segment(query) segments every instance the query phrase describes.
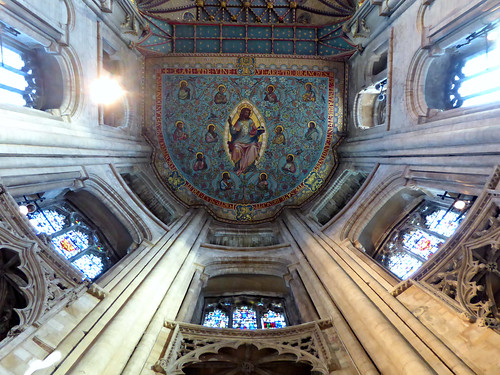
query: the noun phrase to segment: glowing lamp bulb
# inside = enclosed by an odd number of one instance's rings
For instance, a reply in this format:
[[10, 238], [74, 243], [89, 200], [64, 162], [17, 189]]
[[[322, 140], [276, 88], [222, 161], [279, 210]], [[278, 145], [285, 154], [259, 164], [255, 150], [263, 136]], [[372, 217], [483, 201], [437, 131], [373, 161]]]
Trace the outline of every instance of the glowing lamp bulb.
[[463, 210], [465, 208], [466, 204], [466, 202], [461, 200], [459, 200], [454, 203], [454, 207], [459, 210]]
[[105, 105], [113, 103], [125, 94], [125, 92], [118, 82], [108, 77], [102, 77], [92, 82], [90, 88], [90, 92], [92, 100], [96, 103]]
[[496, 41], [498, 38], [498, 34], [499, 34], [497, 30], [493, 30], [487, 33], [487, 40], [490, 41]]
[[20, 205], [19, 208], [20, 213], [23, 215], [27, 215], [29, 211], [27, 206], [23, 205]]

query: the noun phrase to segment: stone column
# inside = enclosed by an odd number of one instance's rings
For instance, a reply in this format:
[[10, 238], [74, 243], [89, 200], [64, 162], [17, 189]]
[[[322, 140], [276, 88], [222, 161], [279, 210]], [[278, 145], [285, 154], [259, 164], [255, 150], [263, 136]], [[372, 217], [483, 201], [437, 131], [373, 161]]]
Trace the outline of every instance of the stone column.
[[207, 280], [207, 276], [203, 272], [202, 268], [197, 268], [195, 272], [192, 280], [181, 307], [177, 315], [176, 320], [189, 323], [191, 322], [193, 315], [195, 309], [202, 289], [204, 285]]
[[318, 320], [320, 319], [318, 313], [315, 309], [310, 297], [305, 288], [295, 267], [289, 270], [290, 275], [289, 284], [296, 303], [303, 321], [304, 322], [308, 322]]
[[332, 298], [341, 311], [353, 331], [381, 372], [387, 375], [414, 375], [435, 374], [435, 372], [384, 315], [355, 282], [327, 252], [323, 247], [321, 242], [308, 230], [306, 226], [291, 213], [287, 212], [285, 216], [285, 222], [291, 234]]
[[173, 243], [165, 245], [167, 249], [152, 268], [145, 270], [148, 274], [144, 279], [135, 289], [119, 309], [112, 316], [108, 318], [104, 326], [97, 325], [93, 328], [98, 330], [92, 342], [82, 353], [66, 374], [90, 375], [99, 374], [121, 374], [126, 364], [172, 285], [195, 243], [206, 220], [206, 215], [205, 211], [199, 211], [186, 226], [181, 229], [176, 239]]

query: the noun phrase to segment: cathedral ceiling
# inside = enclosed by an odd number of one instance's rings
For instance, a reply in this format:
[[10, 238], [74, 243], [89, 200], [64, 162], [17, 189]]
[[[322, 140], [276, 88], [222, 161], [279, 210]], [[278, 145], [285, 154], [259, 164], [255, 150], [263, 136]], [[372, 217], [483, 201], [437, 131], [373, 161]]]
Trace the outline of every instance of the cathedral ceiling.
[[191, 54], [253, 54], [326, 56], [337, 59], [342, 59], [353, 54], [356, 48], [346, 36], [343, 30], [343, 25], [352, 15], [357, 7], [348, 0], [301, 0], [297, 1], [285, 0], [198, 0], [194, 1], [178, 0], [165, 1], [153, 0], [137, 1], [137, 8], [148, 23], [148, 28], [138, 44], [138, 49], [146, 55]]
[[223, 67], [201, 68], [171, 67], [155, 68], [153, 85], [155, 94], [154, 104], [154, 129], [149, 133], [157, 150], [153, 162], [161, 180], [185, 204], [191, 206], [203, 205], [220, 220], [234, 222], [260, 222], [273, 219], [285, 206], [298, 207], [316, 194], [338, 165], [334, 147], [339, 143], [342, 123], [342, 90], [339, 86], [340, 78], [336, 71], [302, 70], [291, 68], [276, 70], [257, 65], [254, 57], [230, 58], [233, 63]]
[[[343, 113], [342, 103], [343, 73], [330, 70], [325, 62], [322, 70], [312, 64], [308, 66], [300, 64], [301, 59], [326, 57], [330, 60], [342, 60], [354, 53], [354, 47], [346, 38], [342, 29], [343, 22], [351, 16], [356, 7], [350, 0], [308, 0], [302, 1], [278, 0], [220, 0], [172, 1], [145, 0], [135, 3], [149, 25], [137, 47], [146, 57], [189, 58], [189, 63], [157, 65], [154, 70], [154, 79], [149, 88], [156, 95], [152, 104], [154, 129], [149, 129], [150, 138], [156, 146], [153, 163], [160, 178], [182, 203], [188, 206], [205, 206], [214, 216], [223, 221], [244, 223], [269, 221], [275, 217], [286, 207], [299, 207], [317, 194], [336, 168], [337, 160], [334, 150], [340, 139]], [[272, 56], [279, 58], [281, 65], [256, 63]], [[223, 58], [224, 63], [212, 63]], [[307, 12], [307, 20], [300, 16]]]
[[323, 25], [343, 22], [352, 16], [356, 8], [357, 1], [352, 0], [136, 0], [137, 7], [144, 15], [159, 16], [172, 21], [205, 22], [248, 24], [265, 24], [269, 25], [284, 24], [300, 24]]

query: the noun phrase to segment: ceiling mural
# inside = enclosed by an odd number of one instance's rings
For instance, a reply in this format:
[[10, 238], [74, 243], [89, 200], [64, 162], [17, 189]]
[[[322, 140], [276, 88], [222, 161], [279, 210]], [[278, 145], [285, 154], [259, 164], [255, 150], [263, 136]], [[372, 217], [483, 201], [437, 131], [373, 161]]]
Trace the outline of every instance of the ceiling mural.
[[163, 68], [156, 71], [156, 139], [159, 150], [156, 154], [154, 164], [161, 179], [174, 194], [187, 205], [205, 205], [218, 218], [225, 221], [256, 222], [272, 219], [285, 205], [298, 206], [316, 193], [336, 166], [335, 146], [339, 140], [339, 125], [341, 121], [339, 102], [335, 95], [335, 74], [329, 71], [273, 70], [256, 68], [252, 57], [240, 57], [236, 66], [229, 68]]

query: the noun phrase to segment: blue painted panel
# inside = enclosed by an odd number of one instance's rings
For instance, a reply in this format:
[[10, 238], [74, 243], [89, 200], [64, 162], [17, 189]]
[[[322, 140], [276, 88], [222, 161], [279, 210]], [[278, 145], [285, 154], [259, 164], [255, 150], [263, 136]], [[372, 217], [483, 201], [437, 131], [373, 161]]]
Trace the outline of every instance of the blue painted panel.
[[194, 40], [190, 39], [186, 40], [176, 40], [175, 47], [176, 51], [174, 52], [183, 53], [194, 52]]
[[223, 37], [227, 38], [228, 37], [240, 37], [244, 38], [245, 36], [245, 27], [237, 26], [227, 26], [223, 27]]
[[274, 53], [277, 54], [293, 54], [293, 42], [291, 41], [275, 41], [274, 44]]
[[297, 42], [296, 45], [296, 54], [299, 55], [315, 55], [315, 43], [313, 42]]
[[256, 38], [269, 39], [272, 37], [271, 32], [272, 34], [271, 27], [257, 27], [253, 26], [255, 27], [248, 27], [248, 37], [251, 38]]
[[223, 40], [223, 53], [245, 53], [245, 41], [243, 40]]
[[153, 37], [150, 37], [142, 43], [140, 44], [143, 46], [148, 46], [165, 43], [166, 39], [165, 38], [161, 38], [156, 36], [151, 36]]
[[220, 44], [219, 40], [197, 40], [196, 45], [196, 51], [199, 53], [216, 53], [220, 52]]
[[297, 28], [296, 31], [296, 39], [303, 39], [314, 40], [315, 38], [315, 29], [309, 28]]
[[325, 35], [329, 33], [338, 28], [339, 29], [336, 33], [341, 31], [341, 27], [340, 27], [337, 25], [332, 25], [328, 26], [318, 29], [318, 36], [320, 37]]
[[220, 35], [220, 30], [219, 26], [197, 26], [197, 37], [219, 37]]
[[274, 38], [287, 38], [293, 39], [293, 28], [274, 28]]
[[319, 44], [318, 49], [318, 55], [322, 56], [326, 56], [333, 55], [339, 52], [339, 51], [335, 49], [325, 45]]
[[178, 37], [194, 37], [194, 26], [190, 25], [176, 25], [175, 28], [175, 36]]
[[258, 41], [253, 41], [249, 40], [248, 43], [248, 53], [264, 53], [268, 54], [272, 53], [272, 44], [270, 40]]
[[149, 18], [151, 17], [147, 17], [145, 18], [149, 20], [149, 25], [153, 33], [160, 34], [166, 33], [171, 34], [172, 30], [172, 26], [170, 25], [165, 21]]

